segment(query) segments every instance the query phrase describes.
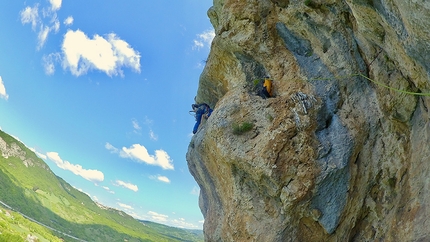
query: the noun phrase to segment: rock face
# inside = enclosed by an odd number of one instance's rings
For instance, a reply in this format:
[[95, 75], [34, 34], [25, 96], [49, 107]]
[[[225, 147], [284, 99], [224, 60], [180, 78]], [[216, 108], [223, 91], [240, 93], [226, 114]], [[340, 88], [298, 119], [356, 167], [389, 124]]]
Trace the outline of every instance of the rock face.
[[[214, 6], [209, 9], [208, 14], [216, 32], [206, 66], [201, 76], [196, 100], [215, 107], [212, 115], [192, 138], [187, 155], [189, 168], [200, 187], [200, 208], [205, 218], [204, 229], [206, 241], [430, 241], [430, 134], [429, 118], [430, 92], [430, 2], [422, 0], [214, 0]], [[268, 74], [273, 80], [275, 98], [263, 99], [254, 94], [254, 83]], [[238, 129], [246, 124], [251, 130]]]

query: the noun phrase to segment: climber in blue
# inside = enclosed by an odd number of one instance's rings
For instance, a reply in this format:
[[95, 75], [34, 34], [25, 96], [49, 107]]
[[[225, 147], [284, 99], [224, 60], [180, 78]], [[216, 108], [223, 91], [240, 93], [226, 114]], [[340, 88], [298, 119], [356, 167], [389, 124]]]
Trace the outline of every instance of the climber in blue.
[[196, 123], [194, 126], [193, 130], [193, 134], [195, 134], [197, 132], [202, 119], [202, 118], [206, 118], [207, 119], [211, 114], [213, 110], [205, 103], [201, 103], [203, 104], [192, 104], [193, 113], [194, 111], [195, 113]]

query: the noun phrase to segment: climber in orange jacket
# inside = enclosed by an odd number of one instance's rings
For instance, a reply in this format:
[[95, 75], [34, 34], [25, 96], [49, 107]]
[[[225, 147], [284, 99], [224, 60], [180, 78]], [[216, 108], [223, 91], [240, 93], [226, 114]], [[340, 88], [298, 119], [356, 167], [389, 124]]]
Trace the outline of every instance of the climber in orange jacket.
[[272, 82], [270, 78], [269, 77], [265, 77], [265, 80], [263, 86], [266, 90], [268, 95], [268, 97], [272, 97]]
[[258, 87], [257, 89], [257, 93], [260, 97], [265, 98], [263, 99], [269, 98], [273, 96], [272, 93], [272, 81], [267, 75], [264, 80], [264, 82], [260, 82]]

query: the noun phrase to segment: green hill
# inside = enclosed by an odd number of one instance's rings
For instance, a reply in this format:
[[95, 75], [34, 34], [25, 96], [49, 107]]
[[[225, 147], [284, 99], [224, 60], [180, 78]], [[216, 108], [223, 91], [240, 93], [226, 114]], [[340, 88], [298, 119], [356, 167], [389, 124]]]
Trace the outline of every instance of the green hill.
[[24, 241], [29, 236], [36, 236], [39, 241], [61, 241], [60, 237], [66, 241], [98, 241], [103, 242], [114, 241], [203, 241], [203, 235], [192, 231], [169, 227], [150, 222], [141, 222], [121, 211], [97, 205], [85, 194], [75, 189], [62, 179], [54, 174], [45, 163], [23, 144], [0, 130], [0, 201], [4, 204], [0, 205], [0, 241], [14, 241], [17, 237]]

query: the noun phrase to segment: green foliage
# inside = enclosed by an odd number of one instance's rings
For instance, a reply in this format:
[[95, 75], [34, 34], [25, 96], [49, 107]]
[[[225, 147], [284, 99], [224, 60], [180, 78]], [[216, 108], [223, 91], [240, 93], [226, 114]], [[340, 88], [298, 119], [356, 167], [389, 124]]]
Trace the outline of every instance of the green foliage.
[[388, 184], [391, 188], [395, 188], [396, 182], [397, 181], [396, 177], [392, 177], [388, 179]]
[[[203, 237], [195, 236], [187, 231], [166, 226], [164, 234], [156, 229], [144, 225], [132, 217], [118, 210], [107, 208], [101, 208], [91, 200], [89, 196], [77, 190], [52, 172], [43, 160], [39, 158], [31, 151], [21, 143], [0, 130], [0, 136], [10, 147], [14, 142], [25, 154], [25, 158], [13, 157], [5, 158], [0, 155], [0, 200], [18, 211], [13, 213], [14, 220], [2, 218], [6, 213], [0, 213], [0, 241], [24, 241], [28, 234], [32, 234], [38, 237], [40, 241], [61, 241], [57, 238], [62, 238], [66, 241], [75, 241], [77, 240], [46, 228], [21, 216], [23, 214], [49, 227], [83, 240], [96, 242], [125, 241], [203, 241]], [[24, 162], [22, 160], [31, 161], [31, 165]], [[0, 210], [5, 211], [0, 205]], [[170, 230], [175, 231], [170, 235]]]
[[233, 134], [240, 135], [245, 133], [251, 130], [254, 126], [254, 124], [249, 122], [244, 122], [240, 124], [235, 123], [234, 125], [233, 123]]
[[59, 236], [54, 235], [54, 233], [48, 229], [21, 216], [19, 213], [4, 209], [0, 206], [0, 242], [5, 241], [26, 241], [27, 235], [32, 235], [38, 238], [37, 242], [38, 241], [51, 241], [56, 242], [61, 240]]
[[312, 0], [305, 0], [304, 3], [306, 6], [311, 6], [312, 4]]
[[183, 241], [203, 241], [204, 239], [203, 231], [199, 230], [187, 230], [171, 227], [164, 225], [148, 221], [140, 221], [148, 227], [155, 230], [156, 231], [161, 234], [165, 235], [170, 238], [173, 239], [180, 239]]
[[306, 6], [314, 9], [321, 9], [326, 8], [325, 5], [323, 5], [319, 3], [312, 0], [305, 0], [304, 3]]
[[24, 238], [17, 234], [12, 234], [8, 232], [3, 232], [5, 233], [0, 234], [0, 241], [8, 242], [11, 241], [24, 241], [25, 238]]

